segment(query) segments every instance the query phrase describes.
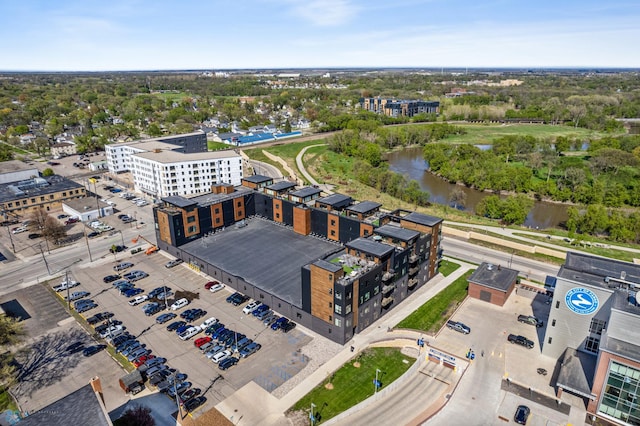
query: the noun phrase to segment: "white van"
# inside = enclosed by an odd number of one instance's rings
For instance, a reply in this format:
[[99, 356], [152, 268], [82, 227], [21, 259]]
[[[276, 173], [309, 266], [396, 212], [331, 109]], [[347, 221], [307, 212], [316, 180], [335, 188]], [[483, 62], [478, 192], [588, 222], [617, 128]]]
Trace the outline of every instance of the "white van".
[[214, 355], [211, 359], [212, 362], [217, 363], [231, 356], [231, 351], [227, 350], [225, 350], [223, 351], [218, 353]]
[[179, 335], [179, 336], [181, 340], [187, 340], [196, 335], [201, 331], [200, 327], [194, 326], [189, 328]]
[[218, 323], [219, 321], [214, 317], [210, 317], [203, 322], [200, 327], [203, 329], [205, 329], [210, 326]]
[[172, 304], [170, 308], [174, 311], [186, 306], [190, 303], [189, 302], [186, 298], [183, 298], [176, 301]]

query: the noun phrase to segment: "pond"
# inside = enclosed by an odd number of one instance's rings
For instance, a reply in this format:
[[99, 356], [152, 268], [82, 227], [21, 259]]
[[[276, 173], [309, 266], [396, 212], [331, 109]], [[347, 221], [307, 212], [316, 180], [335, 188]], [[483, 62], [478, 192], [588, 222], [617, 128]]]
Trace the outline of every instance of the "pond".
[[[423, 190], [429, 192], [431, 203], [453, 205], [449, 202], [451, 193], [454, 188], [461, 188], [466, 194], [465, 210], [474, 211], [478, 203], [485, 197], [492, 193], [477, 190], [449, 183], [428, 172], [426, 163], [422, 156], [422, 148], [410, 148], [404, 150], [391, 153], [387, 156], [390, 169], [418, 182]], [[567, 219], [567, 205], [539, 201], [535, 201], [534, 206], [528, 215], [524, 225], [535, 229], [541, 229], [557, 227]]]

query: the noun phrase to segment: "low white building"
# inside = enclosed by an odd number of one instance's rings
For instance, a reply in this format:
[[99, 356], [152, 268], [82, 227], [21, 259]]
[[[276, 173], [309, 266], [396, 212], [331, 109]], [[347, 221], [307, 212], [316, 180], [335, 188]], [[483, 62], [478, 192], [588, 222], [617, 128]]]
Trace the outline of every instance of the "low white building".
[[85, 198], [72, 199], [63, 201], [62, 205], [63, 211], [71, 217], [79, 218], [83, 222], [85, 222], [107, 216], [113, 215], [113, 206], [99, 200], [94, 197], [83, 197]]

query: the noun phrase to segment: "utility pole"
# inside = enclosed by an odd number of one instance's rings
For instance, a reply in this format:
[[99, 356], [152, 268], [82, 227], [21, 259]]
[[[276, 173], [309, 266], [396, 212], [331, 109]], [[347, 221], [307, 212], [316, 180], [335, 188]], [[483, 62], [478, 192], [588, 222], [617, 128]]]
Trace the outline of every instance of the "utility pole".
[[69, 312], [71, 309], [70, 290], [70, 289], [68, 273], [68, 268], [65, 272], [65, 279], [67, 296], [68, 306]]
[[12, 234], [8, 225], [7, 228], [6, 228], [9, 235], [10, 240], [11, 242], [12, 248], [14, 255], [16, 252], [14, 242], [12, 238]]
[[92, 256], [90, 250], [89, 242], [86, 230], [86, 227], [84, 230], [84, 234], [86, 243], [89, 256], [90, 260], [91, 263], [92, 261]]
[[51, 272], [47, 261], [41, 246], [41, 243], [39, 244], [38, 245], [41, 252], [42, 257], [46, 267], [49, 275], [51, 275]]

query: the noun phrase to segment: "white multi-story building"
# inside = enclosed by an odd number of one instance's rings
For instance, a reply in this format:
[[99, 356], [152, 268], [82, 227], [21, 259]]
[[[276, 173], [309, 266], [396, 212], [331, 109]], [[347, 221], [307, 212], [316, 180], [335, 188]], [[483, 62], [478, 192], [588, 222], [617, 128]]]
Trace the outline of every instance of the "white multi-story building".
[[211, 191], [211, 186], [224, 183], [236, 186], [241, 184], [243, 174], [242, 159], [240, 155], [232, 150], [210, 152], [206, 151], [206, 135], [202, 132], [124, 143], [105, 145], [107, 164], [110, 172], [114, 173], [131, 172], [135, 189], [158, 198], [167, 196], [206, 193]]
[[150, 194], [157, 198], [169, 196], [208, 193], [213, 185], [224, 183], [236, 186], [241, 184], [241, 180], [243, 176], [242, 157], [233, 150], [184, 154], [166, 150], [155, 150], [130, 155], [131, 170], [136, 190]]

